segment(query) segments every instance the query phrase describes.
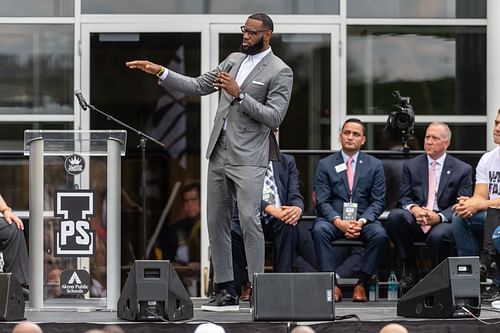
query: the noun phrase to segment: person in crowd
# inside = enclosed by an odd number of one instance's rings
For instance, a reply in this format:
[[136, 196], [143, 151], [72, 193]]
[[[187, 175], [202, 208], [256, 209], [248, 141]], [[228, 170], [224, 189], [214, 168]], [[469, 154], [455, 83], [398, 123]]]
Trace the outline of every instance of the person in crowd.
[[232, 265], [230, 229], [234, 199], [238, 203], [239, 213], [247, 249], [253, 256], [248, 258], [249, 271], [254, 272], [264, 272], [264, 237], [259, 217], [263, 182], [269, 159], [269, 136], [272, 128], [278, 128], [284, 119], [289, 105], [293, 83], [293, 73], [290, 67], [272, 52], [270, 42], [274, 28], [272, 19], [266, 14], [258, 13], [248, 17], [241, 29], [243, 36], [240, 52], [232, 53], [214, 69], [196, 78], [188, 77], [146, 60], [138, 60], [127, 62], [127, 66], [132, 69], [139, 69], [147, 73], [158, 76], [162, 86], [169, 89], [176, 89], [190, 95], [205, 95], [216, 92], [220, 92], [219, 103], [206, 155], [209, 160], [207, 180], [207, 223], [211, 250], [216, 294], [207, 303], [202, 305], [202, 310], [212, 311], [239, 310], [239, 300], [235, 289]]
[[12, 331], [12, 333], [43, 333], [43, 331], [39, 325], [33, 322], [29, 321], [21, 321], [21, 322], [15, 325]]
[[453, 207], [458, 197], [470, 195], [472, 188], [472, 170], [471, 166], [446, 153], [450, 143], [452, 134], [447, 124], [442, 122], [432, 122], [427, 127], [424, 142], [425, 153], [404, 162], [400, 184], [398, 207], [390, 211], [386, 228], [387, 232], [399, 251], [404, 264], [404, 275], [400, 280], [400, 287], [404, 290], [411, 288], [420, 278], [416, 261], [416, 250], [413, 242], [420, 241], [428, 242], [433, 268], [451, 254], [454, 242], [451, 222], [453, 214]]
[[[500, 207], [500, 146], [498, 146], [492, 150], [483, 154], [476, 167], [476, 180], [473, 196], [463, 195], [458, 197], [458, 201], [454, 206], [455, 214], [453, 217], [453, 232], [455, 239], [458, 256], [479, 256], [484, 244], [483, 237], [491, 240], [494, 235], [495, 226], [498, 225], [498, 218], [492, 218], [487, 216], [487, 212], [495, 215], [495, 210], [489, 210], [490, 207], [496, 208]], [[481, 297], [482, 301], [488, 302], [500, 300], [500, 268], [497, 264], [492, 277], [493, 285], [482, 293]], [[495, 144], [500, 145], [500, 109], [498, 111], [494, 126], [493, 136]]]
[[50, 270], [47, 276], [46, 288], [47, 288], [46, 292], [46, 296], [50, 298], [58, 298], [62, 297], [62, 293], [60, 287], [60, 279], [62, 271], [62, 270], [58, 268], [53, 268], [55, 269]]
[[191, 296], [198, 296], [200, 269], [200, 239], [201, 223], [200, 184], [196, 182], [187, 184], [182, 188], [183, 208], [184, 218], [183, 218], [168, 226], [166, 232], [166, 237], [163, 239], [166, 259], [184, 265], [188, 265], [189, 269], [180, 274], [183, 283], [187, 289]]
[[[292, 272], [293, 261], [297, 246], [298, 236], [298, 229], [295, 225], [299, 222], [304, 206], [303, 198], [300, 192], [299, 174], [293, 155], [281, 153], [281, 161], [270, 161], [264, 183], [261, 205], [261, 221], [266, 239], [273, 240], [273, 272]], [[243, 286], [239, 301], [249, 301], [251, 296], [251, 283], [253, 276], [246, 269], [247, 262], [246, 258], [253, 253], [245, 253], [245, 245], [242, 229], [238, 217], [238, 206], [235, 207], [231, 229], [233, 265], [236, 286]]]
[[315, 333], [315, 330], [309, 326], [303, 325], [299, 325], [295, 327], [291, 330], [291, 333]]
[[28, 293], [29, 281], [29, 262], [27, 246], [24, 234], [24, 226], [23, 222], [19, 217], [15, 215], [2, 196], [0, 194], [0, 211], [3, 216], [0, 220], [0, 251], [3, 255], [3, 272], [10, 272], [19, 281], [23, 288], [24, 294]]
[[195, 330], [194, 333], [225, 333], [225, 331], [223, 327], [219, 325], [212, 323], [204, 323], [199, 325], [198, 325]]
[[408, 330], [403, 326], [399, 324], [395, 323], [391, 323], [382, 327], [379, 333], [408, 333]]
[[[314, 241], [320, 271], [335, 272], [338, 264], [334, 259], [334, 248], [331, 241], [342, 239], [361, 240], [365, 245], [361, 270], [353, 292], [353, 301], [360, 302], [368, 301], [364, 286], [376, 271], [380, 260], [386, 250], [388, 238], [382, 225], [378, 220], [379, 215], [383, 212], [386, 187], [382, 163], [372, 156], [360, 151], [361, 147], [366, 142], [365, 126], [359, 119], [351, 118], [345, 121], [342, 127], [340, 137], [341, 151], [332, 154], [320, 160], [316, 172], [314, 183], [314, 188], [316, 192], [316, 206], [317, 218], [312, 229], [312, 237]], [[339, 302], [342, 298], [342, 293], [336, 282], [335, 291], [335, 301]]]
[[199, 183], [190, 183], [185, 185], [182, 189], [183, 209], [184, 217], [168, 226], [164, 243], [165, 255], [166, 259], [183, 264], [187, 264], [192, 261], [199, 262], [200, 258], [200, 229], [201, 223], [200, 214], [201, 210], [200, 197], [200, 187]]

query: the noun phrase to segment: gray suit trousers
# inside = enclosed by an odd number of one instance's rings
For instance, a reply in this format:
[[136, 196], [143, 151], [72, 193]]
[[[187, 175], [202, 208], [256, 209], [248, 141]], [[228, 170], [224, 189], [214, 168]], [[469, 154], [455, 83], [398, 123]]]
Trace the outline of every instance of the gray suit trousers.
[[264, 236], [260, 220], [260, 207], [264, 177], [266, 171], [266, 167], [246, 165], [229, 165], [227, 161], [227, 145], [224, 131], [222, 131], [209, 161], [208, 172], [207, 213], [207, 220], [211, 250], [212, 263], [214, 267], [214, 283], [221, 283], [234, 280], [232, 264], [231, 241], [231, 223], [233, 204], [233, 200], [236, 200], [239, 208], [239, 217], [242, 228], [248, 267], [249, 277], [252, 277], [255, 272], [260, 273], [264, 271]]

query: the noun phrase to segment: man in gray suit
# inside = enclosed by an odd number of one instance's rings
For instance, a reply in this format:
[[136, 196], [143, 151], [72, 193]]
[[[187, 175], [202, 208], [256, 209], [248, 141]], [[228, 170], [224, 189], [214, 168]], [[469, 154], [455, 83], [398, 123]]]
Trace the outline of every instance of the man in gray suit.
[[239, 310], [239, 303], [234, 284], [231, 250], [231, 223], [233, 200], [237, 201], [248, 263], [249, 273], [264, 272], [264, 237], [260, 220], [260, 207], [264, 179], [270, 156], [278, 156], [270, 153], [270, 130], [280, 126], [287, 112], [293, 84], [293, 72], [282, 60], [273, 54], [270, 43], [274, 27], [272, 20], [268, 15], [259, 13], [249, 16], [241, 29], [243, 36], [240, 52], [232, 53], [213, 70], [194, 78], [182, 75], [157, 64], [142, 60], [127, 62], [129, 68], [141, 70], [159, 77], [161, 85], [179, 90], [189, 95], [206, 95], [220, 90], [219, 104], [209, 142], [206, 156], [209, 160], [208, 172], [207, 197], [208, 228], [217, 294], [202, 306], [202, 310], [217, 311]]

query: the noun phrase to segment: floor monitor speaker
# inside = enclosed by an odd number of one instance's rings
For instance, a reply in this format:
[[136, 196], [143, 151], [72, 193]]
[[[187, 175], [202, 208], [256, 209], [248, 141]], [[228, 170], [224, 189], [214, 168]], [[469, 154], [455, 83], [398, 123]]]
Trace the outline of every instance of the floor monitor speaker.
[[449, 257], [443, 261], [421, 280], [411, 289], [399, 299], [397, 306], [397, 315], [400, 316], [422, 318], [439, 318], [470, 317], [470, 313], [463, 309], [465, 308], [476, 316], [480, 316], [480, 288], [479, 257]]
[[118, 302], [117, 312], [119, 318], [132, 321], [156, 321], [164, 319], [171, 321], [185, 320], [193, 317], [193, 304], [188, 293], [182, 283], [175, 270], [172, 266], [169, 261], [159, 260], [137, 260], [134, 263], [126, 281]]
[[254, 274], [252, 300], [254, 305], [253, 314], [254, 320], [300, 321], [321, 320], [335, 320], [334, 285], [334, 273], [326, 273], [258, 273]]

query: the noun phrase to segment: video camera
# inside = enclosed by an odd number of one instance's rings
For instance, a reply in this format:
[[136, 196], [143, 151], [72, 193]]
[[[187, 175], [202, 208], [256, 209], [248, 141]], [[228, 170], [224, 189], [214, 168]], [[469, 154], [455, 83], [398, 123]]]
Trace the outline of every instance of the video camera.
[[408, 141], [413, 138], [414, 130], [415, 114], [412, 106], [410, 103], [410, 97], [402, 97], [399, 92], [400, 91], [396, 90], [391, 94], [397, 99], [397, 103], [392, 105], [392, 111], [389, 115], [387, 122], [387, 124], [392, 131], [400, 132], [402, 142], [405, 150], [408, 149]]

